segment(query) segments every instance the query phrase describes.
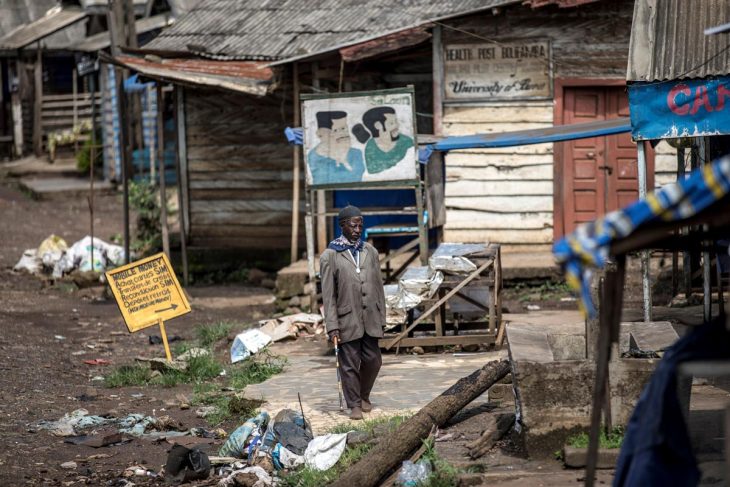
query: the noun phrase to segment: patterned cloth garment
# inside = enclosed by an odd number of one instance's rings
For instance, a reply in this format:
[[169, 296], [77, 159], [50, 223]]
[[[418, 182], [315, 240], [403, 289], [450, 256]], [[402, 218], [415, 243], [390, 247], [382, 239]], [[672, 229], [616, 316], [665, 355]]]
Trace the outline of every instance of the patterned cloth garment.
[[590, 293], [591, 267], [603, 268], [609, 256], [610, 247], [613, 241], [626, 237], [644, 225], [660, 221], [681, 221], [697, 214], [730, 193], [730, 155], [726, 155], [691, 172], [685, 179], [666, 185], [623, 209], [612, 212], [597, 220], [580, 225], [575, 231], [555, 243], [553, 249], [557, 262], [562, 266], [568, 285], [578, 296], [578, 304], [583, 314], [594, 318], [596, 311]]

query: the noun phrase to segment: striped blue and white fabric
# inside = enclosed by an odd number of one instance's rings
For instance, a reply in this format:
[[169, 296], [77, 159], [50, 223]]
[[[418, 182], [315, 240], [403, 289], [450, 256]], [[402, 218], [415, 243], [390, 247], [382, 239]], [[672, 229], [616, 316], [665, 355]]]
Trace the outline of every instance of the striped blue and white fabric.
[[665, 186], [623, 209], [612, 212], [597, 220], [580, 225], [575, 231], [555, 243], [553, 249], [556, 260], [562, 267], [569, 287], [578, 294], [578, 304], [584, 314], [591, 317], [595, 317], [595, 309], [590, 292], [591, 268], [602, 268], [607, 260], [611, 243], [629, 235], [643, 225], [658, 221], [679, 221], [695, 215], [730, 193], [730, 155], [726, 155], [690, 173], [687, 178]]

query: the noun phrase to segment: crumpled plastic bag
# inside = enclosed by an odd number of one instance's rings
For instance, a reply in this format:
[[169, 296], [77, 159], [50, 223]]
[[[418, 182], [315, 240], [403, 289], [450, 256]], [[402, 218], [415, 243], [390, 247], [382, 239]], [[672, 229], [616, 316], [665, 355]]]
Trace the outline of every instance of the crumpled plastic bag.
[[336, 464], [342, 455], [346, 447], [347, 433], [340, 434], [331, 434], [315, 437], [309, 444], [304, 454], [305, 463], [310, 468], [321, 471], [328, 470]]
[[40, 257], [38, 257], [36, 249], [26, 249], [20, 259], [12, 269], [17, 272], [24, 271], [34, 275], [39, 274], [42, 269], [42, 261]]
[[297, 455], [289, 450], [280, 443], [277, 443], [272, 454], [274, 465], [278, 470], [285, 469], [295, 469], [304, 464], [304, 457], [301, 455]]
[[259, 351], [271, 342], [271, 337], [257, 329], [254, 329], [238, 334], [235, 338], [231, 348], [231, 363], [235, 363], [246, 359], [251, 355]]
[[119, 246], [107, 243], [97, 237], [93, 238], [93, 263], [91, 259], [92, 238], [87, 236], [76, 242], [64, 252], [63, 256], [57, 261], [52, 274], [54, 278], [59, 278], [75, 269], [84, 272], [92, 271], [101, 273], [112, 268], [116, 267], [124, 262], [124, 249]]
[[100, 426], [114, 421], [113, 419], [105, 418], [98, 416], [89, 415], [89, 411], [85, 409], [77, 409], [70, 413], [67, 413], [56, 421], [40, 421], [37, 425], [37, 429], [47, 430], [52, 434], [56, 436], [75, 436], [87, 428]]
[[168, 455], [165, 470], [166, 475], [171, 483], [184, 483], [196, 480], [208, 479], [211, 469], [211, 464], [208, 455], [197, 448], [190, 449], [176, 443], [171, 449]]
[[310, 426], [300, 412], [295, 411], [291, 409], [284, 409], [278, 412], [272, 424], [273, 433], [277, 442], [296, 455], [302, 455], [307, 448], [314, 436]]
[[238, 458], [244, 458], [246, 450], [246, 443], [249, 437], [251, 437], [255, 431], [259, 431], [258, 436], [260, 436], [260, 431], [265, 430], [269, 422], [270, 417], [265, 411], [261, 411], [256, 417], [248, 419], [243, 425], [234, 430], [219, 451], [219, 456], [232, 456]]
[[37, 255], [40, 257], [43, 264], [46, 268], [52, 269], [68, 248], [66, 241], [62, 238], [53, 234], [44, 240], [39, 246], [37, 250]]

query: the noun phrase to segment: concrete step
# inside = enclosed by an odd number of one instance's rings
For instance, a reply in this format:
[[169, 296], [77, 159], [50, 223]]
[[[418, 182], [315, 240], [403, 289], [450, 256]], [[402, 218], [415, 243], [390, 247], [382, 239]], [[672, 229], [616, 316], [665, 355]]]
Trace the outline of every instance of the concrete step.
[[[89, 194], [90, 185], [88, 179], [65, 177], [28, 177], [20, 179], [19, 184], [21, 188], [29, 192], [35, 198], [43, 199], [57, 197], [65, 197], [74, 195]], [[110, 193], [116, 190], [115, 185], [107, 181], [95, 181], [94, 188], [95, 193]]]

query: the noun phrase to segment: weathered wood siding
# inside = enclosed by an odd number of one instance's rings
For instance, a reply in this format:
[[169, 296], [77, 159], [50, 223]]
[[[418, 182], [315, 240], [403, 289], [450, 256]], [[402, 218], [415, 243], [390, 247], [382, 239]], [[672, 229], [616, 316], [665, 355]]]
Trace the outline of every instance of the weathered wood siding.
[[[446, 156], [446, 194], [447, 220], [444, 237], [448, 241], [499, 242], [514, 250], [548, 249], [553, 240], [553, 164], [553, 143], [501, 149], [458, 151]], [[532, 10], [524, 5], [505, 9], [496, 16], [488, 13], [468, 17], [450, 24], [481, 37], [508, 44], [512, 39], [550, 39], [553, 63], [553, 78], [621, 79], [625, 77], [633, 6], [633, 0], [618, 0], [565, 9], [549, 7]], [[443, 126], [445, 136], [520, 130], [552, 126], [554, 119], [554, 100], [539, 101], [513, 101], [481, 103], [446, 103], [444, 107]], [[443, 43], [476, 43], [479, 39], [451, 29], [443, 29]]]
[[292, 198], [292, 149], [285, 143], [283, 129], [291, 123], [290, 105], [285, 109], [280, 97], [274, 95], [261, 98], [221, 91], [186, 90], [185, 107], [190, 209], [190, 237], [192, 246], [219, 248], [231, 247], [264, 249], [268, 248], [283, 249], [290, 247]]

